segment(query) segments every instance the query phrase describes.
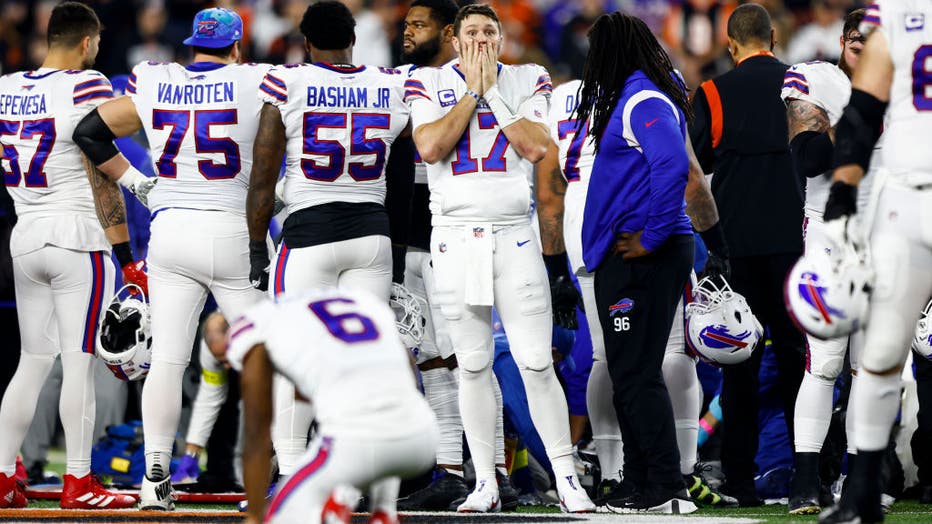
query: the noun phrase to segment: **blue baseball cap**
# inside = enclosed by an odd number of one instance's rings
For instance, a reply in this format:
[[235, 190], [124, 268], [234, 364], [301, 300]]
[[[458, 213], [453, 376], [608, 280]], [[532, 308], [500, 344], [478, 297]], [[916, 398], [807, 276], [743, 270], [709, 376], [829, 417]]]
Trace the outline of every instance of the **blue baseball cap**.
[[243, 32], [243, 25], [241, 17], [235, 12], [224, 8], [210, 8], [198, 12], [194, 19], [192, 26], [192, 35], [183, 41], [184, 45], [208, 48], [221, 48], [229, 46], [235, 42], [241, 40]]

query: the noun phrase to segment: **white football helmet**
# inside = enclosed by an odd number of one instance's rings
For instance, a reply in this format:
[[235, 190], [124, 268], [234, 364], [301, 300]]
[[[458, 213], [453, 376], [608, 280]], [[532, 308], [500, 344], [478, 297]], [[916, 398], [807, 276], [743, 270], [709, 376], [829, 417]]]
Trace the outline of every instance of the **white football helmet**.
[[923, 310], [917, 324], [915, 335], [912, 344], [912, 349], [920, 355], [928, 359], [932, 360], [932, 316], [932, 299]]
[[[99, 322], [97, 344], [97, 354], [117, 378], [126, 381], [140, 380], [146, 376], [149, 370], [151, 359], [151, 339], [149, 306], [141, 288], [134, 284], [127, 284], [117, 291]], [[131, 288], [137, 292], [136, 296], [130, 293]], [[121, 298], [125, 291], [125, 297]]]
[[751, 310], [743, 296], [733, 291], [724, 278], [720, 278], [721, 286], [717, 285], [710, 276], [701, 280], [693, 291], [693, 301], [687, 304], [685, 310], [686, 339], [689, 346], [700, 358], [714, 365], [731, 365], [740, 363], [749, 358], [763, 335], [763, 329]]
[[390, 305], [395, 314], [397, 328], [403, 344], [408, 348], [414, 348], [419, 346], [423, 339], [423, 332], [426, 321], [422, 314], [422, 310], [419, 301], [401, 284], [393, 282], [390, 299]]
[[864, 251], [849, 242], [844, 242], [830, 251], [814, 249], [803, 255], [792, 268], [786, 279], [784, 293], [787, 309], [794, 322], [805, 331], [814, 337], [825, 340], [846, 336], [864, 327], [867, 321], [869, 297], [872, 289], [873, 274]]

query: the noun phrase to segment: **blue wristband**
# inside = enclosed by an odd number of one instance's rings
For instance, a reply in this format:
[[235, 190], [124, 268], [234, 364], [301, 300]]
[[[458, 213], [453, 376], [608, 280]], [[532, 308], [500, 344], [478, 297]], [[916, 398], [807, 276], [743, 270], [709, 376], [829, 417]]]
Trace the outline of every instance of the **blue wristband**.
[[479, 96], [479, 95], [470, 89], [465, 90], [465, 94], [471, 96], [478, 102], [480, 97]]

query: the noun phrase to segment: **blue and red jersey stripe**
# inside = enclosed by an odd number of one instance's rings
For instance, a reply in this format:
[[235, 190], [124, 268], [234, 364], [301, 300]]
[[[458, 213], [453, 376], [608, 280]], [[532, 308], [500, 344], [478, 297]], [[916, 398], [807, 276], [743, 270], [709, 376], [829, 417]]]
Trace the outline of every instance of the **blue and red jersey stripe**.
[[82, 341], [82, 351], [86, 353], [94, 353], [96, 345], [99, 318], [103, 307], [105, 279], [104, 256], [104, 252], [99, 251], [89, 253], [91, 261], [92, 277], [91, 291], [87, 311], [84, 334]]
[[274, 497], [269, 506], [266, 516], [266, 521], [272, 520], [270, 519], [281, 507], [290, 495], [295, 492], [296, 488], [303, 482], [321, 469], [328, 459], [330, 454], [333, 442], [332, 437], [323, 437], [317, 454], [311, 462], [301, 468], [290, 477]]
[[283, 241], [277, 260], [274, 278], [274, 295], [277, 296], [285, 292], [285, 274], [289, 256], [290, 250]]

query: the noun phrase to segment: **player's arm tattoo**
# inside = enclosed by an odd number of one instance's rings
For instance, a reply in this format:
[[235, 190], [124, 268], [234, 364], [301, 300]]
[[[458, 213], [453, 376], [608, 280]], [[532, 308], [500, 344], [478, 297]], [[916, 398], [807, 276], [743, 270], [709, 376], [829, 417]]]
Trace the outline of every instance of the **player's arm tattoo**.
[[285, 130], [279, 109], [274, 105], [265, 103], [261, 111], [258, 129], [254, 144], [253, 162], [246, 202], [247, 223], [251, 241], [264, 240], [267, 235], [269, 224], [273, 215], [275, 200], [275, 188], [286, 144]]
[[[542, 247], [544, 254], [553, 254], [565, 252], [563, 229], [564, 209], [561, 201], [560, 205], [542, 207], [539, 211], [539, 222], [541, 233]], [[565, 197], [567, 183], [559, 168], [553, 168], [549, 175], [545, 175], [542, 182], [548, 184], [548, 190], [552, 196], [561, 200]]]
[[787, 103], [787, 119], [789, 135], [789, 140], [793, 140], [799, 133], [806, 131], [813, 131], [819, 133], [823, 133], [828, 132], [831, 128], [830, 122], [826, 111], [812, 103], [797, 99], [790, 99]]
[[689, 164], [687, 184], [685, 193], [686, 207], [686, 212], [690, 219], [695, 230], [701, 232], [708, 230], [719, 221], [719, 216], [710, 185], [696, 156], [690, 141], [687, 137], [685, 143]]
[[122, 191], [117, 183], [113, 181], [97, 168], [92, 162], [82, 155], [82, 159], [92, 190], [97, 215], [102, 227], [106, 230], [112, 227], [126, 224], [126, 209]]

